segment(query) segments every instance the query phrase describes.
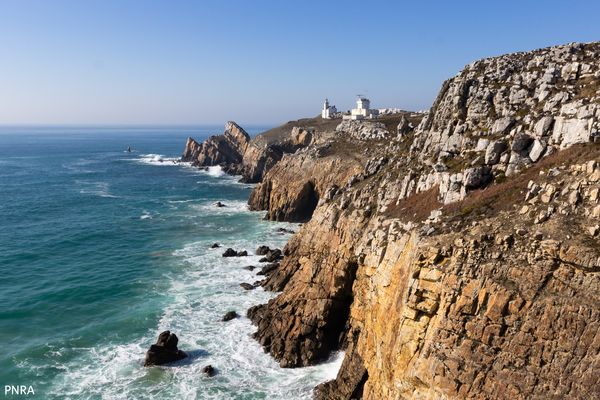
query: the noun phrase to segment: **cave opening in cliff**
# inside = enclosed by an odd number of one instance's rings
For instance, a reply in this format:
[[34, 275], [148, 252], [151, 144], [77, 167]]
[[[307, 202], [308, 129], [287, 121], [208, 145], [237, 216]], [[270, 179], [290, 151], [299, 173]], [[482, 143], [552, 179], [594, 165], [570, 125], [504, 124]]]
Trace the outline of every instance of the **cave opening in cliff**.
[[339, 295], [332, 299], [334, 302], [329, 318], [327, 318], [327, 324], [325, 328], [325, 337], [327, 341], [327, 348], [333, 351], [340, 349], [345, 348], [348, 341], [349, 322], [350, 310], [354, 299], [352, 290], [359, 264], [355, 261], [349, 261], [345, 270], [344, 275], [336, 278], [336, 285], [340, 285]]
[[304, 185], [298, 197], [298, 205], [295, 219], [299, 222], [304, 222], [310, 220], [316, 208], [319, 201], [319, 196], [312, 181], [307, 181]]

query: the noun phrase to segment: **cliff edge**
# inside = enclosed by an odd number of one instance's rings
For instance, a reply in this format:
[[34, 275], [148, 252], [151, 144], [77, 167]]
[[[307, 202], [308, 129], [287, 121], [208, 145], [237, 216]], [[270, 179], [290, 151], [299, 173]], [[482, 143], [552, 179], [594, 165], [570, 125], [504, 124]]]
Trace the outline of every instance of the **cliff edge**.
[[413, 131], [393, 127], [352, 122], [339, 126], [328, 141], [285, 156], [264, 177], [249, 200], [254, 209], [264, 209], [272, 220], [292, 220], [314, 206], [304, 217], [311, 218], [287, 244], [282, 263], [264, 282], [265, 288], [282, 292], [268, 303], [251, 308], [247, 314], [257, 326], [256, 339], [285, 367], [309, 365], [323, 360], [339, 348], [347, 351], [337, 379], [319, 386], [314, 394], [320, 399], [476, 398], [480, 399], [591, 398], [600, 396], [600, 385], [593, 372], [600, 364], [599, 308], [600, 268], [600, 149], [598, 144], [600, 113], [600, 43], [566, 45], [486, 59], [468, 65], [459, 75], [445, 82], [430, 111]]

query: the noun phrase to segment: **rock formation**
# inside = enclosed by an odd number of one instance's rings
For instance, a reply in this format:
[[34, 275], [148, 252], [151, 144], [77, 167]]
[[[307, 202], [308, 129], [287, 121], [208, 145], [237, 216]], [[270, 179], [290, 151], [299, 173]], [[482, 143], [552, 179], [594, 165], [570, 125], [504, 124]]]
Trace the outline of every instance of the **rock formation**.
[[249, 135], [240, 127], [234, 122], [229, 121], [225, 126], [224, 134], [212, 136], [201, 144], [197, 143], [194, 139], [188, 138], [182, 157], [182, 161], [187, 161], [199, 166], [212, 166], [221, 165], [227, 170], [236, 167], [241, 161], [250, 141]]
[[600, 384], [593, 372], [600, 364], [600, 297], [600, 242], [600, 146], [593, 143], [598, 136], [600, 101], [600, 43], [568, 45], [487, 59], [469, 65], [458, 76], [446, 82], [428, 115], [412, 131], [390, 136], [401, 120], [381, 134], [365, 132], [364, 123], [345, 122], [329, 140], [285, 156], [264, 177], [250, 198], [251, 208], [267, 210], [268, 218], [279, 220], [309, 219], [287, 244], [281, 264], [263, 281], [264, 288], [281, 292], [275, 299], [250, 309], [248, 315], [257, 326], [256, 339], [285, 367], [310, 365], [327, 358], [334, 350], [345, 348], [345, 358], [337, 378], [316, 388], [317, 399], [476, 398], [480, 399], [589, 398], [600, 397]]
[[[476, 61], [444, 83], [428, 114], [386, 115], [375, 121], [339, 121], [323, 130], [295, 130], [293, 142], [305, 146], [272, 158], [267, 169], [257, 156], [239, 170], [262, 171], [252, 176], [260, 179], [248, 202], [253, 210], [265, 210], [267, 218], [282, 221], [306, 221], [282, 251], [283, 258], [262, 268], [264, 289], [281, 292], [267, 303], [250, 308], [247, 316], [258, 326], [254, 336], [283, 367], [309, 366], [329, 357], [332, 351], [344, 349], [346, 354], [337, 378], [315, 388], [316, 399], [493, 399], [600, 398], [600, 382], [595, 375], [600, 363], [600, 143], [600, 42], [559, 46]], [[290, 139], [293, 126], [284, 129]]]
[[177, 361], [187, 357], [187, 354], [177, 348], [178, 340], [177, 336], [169, 331], [164, 331], [159, 336], [156, 343], [150, 347], [146, 354], [145, 359], [144, 366], [163, 365]]

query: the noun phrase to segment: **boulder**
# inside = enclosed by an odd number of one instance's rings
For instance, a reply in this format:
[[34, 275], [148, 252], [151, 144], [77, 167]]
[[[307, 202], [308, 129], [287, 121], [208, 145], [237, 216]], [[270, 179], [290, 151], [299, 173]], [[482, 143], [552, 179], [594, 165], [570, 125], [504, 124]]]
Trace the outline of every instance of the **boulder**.
[[533, 139], [528, 135], [524, 133], [519, 133], [514, 138], [511, 146], [511, 150], [517, 153], [522, 154], [528, 150], [533, 141]]
[[222, 255], [224, 257], [233, 257], [237, 256], [237, 252], [233, 249], [232, 248], [228, 248]]
[[248, 254], [246, 250], [242, 251], [235, 251], [234, 249], [230, 248], [228, 248], [223, 254], [222, 256], [225, 257], [238, 257], [247, 256]]
[[504, 135], [508, 133], [514, 124], [516, 120], [512, 117], [505, 117], [497, 119], [492, 127], [492, 134], [500, 134]]
[[540, 138], [550, 133], [550, 130], [554, 122], [554, 118], [550, 116], [547, 116], [543, 117], [535, 124], [534, 129], [534, 133], [536, 137]]
[[404, 114], [401, 118], [399, 123], [397, 127], [397, 133], [398, 137], [401, 137], [407, 134], [412, 130], [412, 126], [409, 121]]
[[492, 141], [487, 147], [484, 160], [485, 164], [490, 165], [494, 165], [498, 163], [503, 152], [507, 149], [507, 145], [502, 141]]
[[156, 343], [150, 347], [145, 356], [144, 366], [162, 365], [177, 361], [187, 357], [187, 354], [177, 348], [178, 340], [176, 335], [167, 330], [160, 334]]
[[209, 247], [212, 248], [219, 248], [220, 246], [220, 244], [218, 243], [214, 243]]
[[263, 245], [258, 247], [255, 253], [257, 255], [266, 255], [271, 249], [267, 246], [266, 246]]
[[236, 311], [229, 311], [223, 316], [222, 321], [226, 322], [236, 318], [239, 316]]
[[240, 284], [241, 287], [246, 290], [252, 290], [256, 287], [255, 286], [249, 283], [248, 283], [245, 282]]
[[545, 151], [546, 149], [546, 143], [543, 142], [538, 139], [537, 138], [534, 142], [532, 147], [529, 153], [529, 157], [532, 161], [533, 162], [537, 162], [541, 157]]

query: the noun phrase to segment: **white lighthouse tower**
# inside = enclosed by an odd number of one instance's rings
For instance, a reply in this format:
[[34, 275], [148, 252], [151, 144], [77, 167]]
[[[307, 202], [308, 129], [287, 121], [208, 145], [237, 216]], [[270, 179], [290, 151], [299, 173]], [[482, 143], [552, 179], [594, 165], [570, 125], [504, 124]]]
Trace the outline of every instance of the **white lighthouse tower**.
[[333, 118], [334, 114], [338, 112], [335, 106], [330, 106], [327, 97], [324, 102], [323, 108], [321, 113], [321, 117], [324, 119], [329, 119]]

